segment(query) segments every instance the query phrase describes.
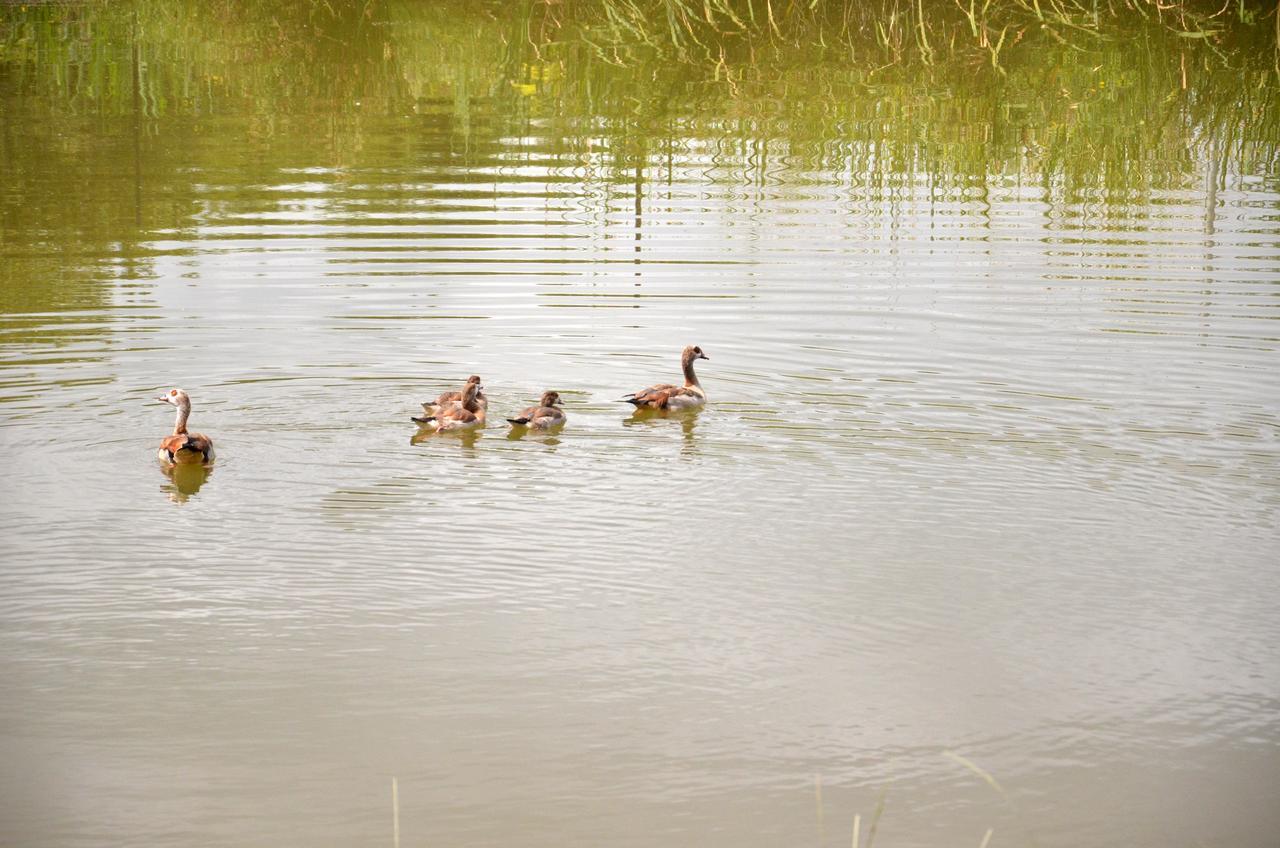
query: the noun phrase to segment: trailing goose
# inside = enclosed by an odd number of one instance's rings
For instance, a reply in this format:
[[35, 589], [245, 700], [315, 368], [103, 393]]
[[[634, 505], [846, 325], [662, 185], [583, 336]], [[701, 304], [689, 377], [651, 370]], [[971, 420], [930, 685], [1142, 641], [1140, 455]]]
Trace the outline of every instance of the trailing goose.
[[212, 440], [203, 434], [188, 432], [187, 424], [191, 408], [190, 396], [180, 388], [172, 388], [167, 393], [157, 397], [159, 401], [167, 403], [177, 408], [173, 433], [162, 440], [156, 456], [167, 465], [188, 464], [205, 464], [214, 460], [214, 452]]

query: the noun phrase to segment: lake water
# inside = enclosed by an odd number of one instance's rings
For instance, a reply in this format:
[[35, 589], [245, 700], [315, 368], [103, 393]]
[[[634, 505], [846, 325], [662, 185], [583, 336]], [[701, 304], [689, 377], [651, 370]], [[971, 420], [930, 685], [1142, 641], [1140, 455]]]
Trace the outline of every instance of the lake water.
[[[633, 68], [515, 53], [500, 17], [391, 5], [374, 26], [315, 43], [262, 45], [270, 15], [202, 25], [144, 5], [140, 19], [110, 6], [5, 8], [1, 117], [0, 516], [0, 843], [13, 846], [392, 845], [395, 777], [401, 845], [848, 845], [855, 815], [887, 846], [990, 845], [1273, 846], [1280, 829], [1280, 355], [1280, 124], [1274, 83], [1232, 67], [1183, 85], [1169, 42], [1029, 54], [997, 85], [780, 63], [728, 82], [684, 68]], [[212, 473], [166, 475], [153, 455], [173, 412], [151, 399], [172, 385], [191, 392], [193, 425], [219, 446]], [[698, 414], [635, 419], [621, 394], [679, 377], [679, 349], [699, 343], [709, 405]], [[483, 376], [494, 421], [476, 437], [422, 434], [408, 417], [474, 372]], [[500, 421], [547, 389], [561, 392], [570, 423], [557, 435], [514, 437]]]

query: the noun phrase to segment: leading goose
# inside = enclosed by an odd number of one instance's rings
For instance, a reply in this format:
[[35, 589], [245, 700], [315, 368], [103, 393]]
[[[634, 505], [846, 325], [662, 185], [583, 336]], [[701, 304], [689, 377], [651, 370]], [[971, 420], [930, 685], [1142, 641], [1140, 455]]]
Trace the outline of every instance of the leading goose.
[[620, 400], [634, 404], [637, 408], [668, 409], [687, 409], [701, 407], [706, 403], [706, 394], [699, 382], [693, 368], [694, 361], [700, 359], [709, 360], [700, 347], [691, 345], [683, 348], [681, 360], [685, 381], [683, 386], [664, 384], [654, 385], [626, 396]]

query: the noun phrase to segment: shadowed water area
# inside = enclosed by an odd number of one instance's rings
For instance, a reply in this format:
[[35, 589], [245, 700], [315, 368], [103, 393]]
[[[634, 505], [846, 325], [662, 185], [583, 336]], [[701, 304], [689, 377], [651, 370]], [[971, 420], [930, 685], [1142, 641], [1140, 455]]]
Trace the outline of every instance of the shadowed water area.
[[[849, 845], [854, 817], [883, 846], [995, 846], [1271, 846], [1280, 830], [1280, 532], [1280, 123], [1271, 25], [1211, 39], [1152, 22], [1101, 39], [1030, 26], [974, 53], [890, 62], [868, 50], [739, 41], [708, 57], [602, 40], [600, 30], [546, 17], [567, 6], [377, 3], [351, 9], [224, 1], [0, 7], [0, 843], [16, 846], [393, 845], [392, 777], [398, 781], [399, 844], [477, 846]], [[639, 417], [616, 398], [654, 382], [677, 382], [683, 345], [701, 344], [708, 406], [697, 414]], [[419, 403], [482, 374], [492, 419], [480, 434], [437, 436], [409, 422]], [[154, 456], [173, 416], [154, 396], [175, 385], [193, 396], [192, 427], [217, 441], [216, 464], [166, 474]], [[547, 390], [560, 391], [570, 423], [559, 434], [509, 434], [503, 421]]]

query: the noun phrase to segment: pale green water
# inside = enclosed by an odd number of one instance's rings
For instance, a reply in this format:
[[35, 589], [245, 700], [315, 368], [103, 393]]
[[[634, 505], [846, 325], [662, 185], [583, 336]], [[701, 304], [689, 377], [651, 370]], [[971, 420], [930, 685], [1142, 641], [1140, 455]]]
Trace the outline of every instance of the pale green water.
[[[1280, 172], [1275, 82], [1256, 52], [1150, 32], [1077, 49], [1043, 38], [1006, 53], [1006, 77], [968, 65], [884, 69], [791, 54], [726, 73], [660, 62], [619, 67], [538, 39], [529, 9], [376, 5], [370, 18], [299, 18], [250, 2], [201, 6], [5, 7], [1, 69], [0, 672], [0, 843], [7, 845], [390, 845], [390, 777], [399, 778], [402, 845], [847, 845], [854, 814], [867, 822], [888, 782], [876, 845], [991, 845], [1269, 846], [1280, 831], [1280, 640], [1277, 508], [1280, 503]], [[514, 440], [496, 423], [477, 438], [414, 438], [417, 403], [473, 374], [483, 375], [496, 420], [557, 388], [571, 418], [563, 434]], [[153, 461], [171, 411], [147, 400], [172, 384], [194, 396], [193, 427], [215, 437], [220, 456], [208, 480], [170, 480]], [[678, 349], [700, 343], [709, 407], [694, 417], [634, 421], [617, 396], [678, 375]], [[1012, 804], [944, 752], [966, 756], [999, 779]]]

